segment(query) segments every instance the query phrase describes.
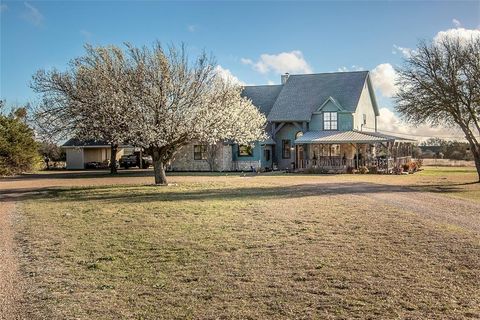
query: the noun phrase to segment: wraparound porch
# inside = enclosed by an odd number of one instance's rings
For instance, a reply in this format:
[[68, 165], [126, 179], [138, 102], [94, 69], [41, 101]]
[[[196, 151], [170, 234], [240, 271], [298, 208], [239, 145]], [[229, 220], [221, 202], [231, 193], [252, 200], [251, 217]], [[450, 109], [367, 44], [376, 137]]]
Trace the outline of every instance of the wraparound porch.
[[365, 167], [369, 168], [376, 167], [379, 172], [390, 172], [393, 168], [407, 164], [412, 160], [412, 156], [403, 156], [405, 157], [389, 158], [384, 158], [378, 157], [374, 159], [344, 159], [340, 157], [320, 157], [317, 159], [311, 159], [299, 160], [298, 167], [298, 171], [301, 171], [310, 168], [314, 169], [321, 168], [336, 170], [343, 170], [347, 171], [348, 167], [357, 169], [361, 167]]
[[295, 160], [292, 164], [295, 171], [303, 171], [307, 169], [323, 169], [336, 172], [342, 172], [365, 167], [380, 173], [391, 173], [395, 168], [410, 163], [414, 141], [412, 140], [384, 135], [376, 132], [372, 133], [367, 133], [354, 131], [340, 132], [307, 132], [296, 139], [295, 144]]

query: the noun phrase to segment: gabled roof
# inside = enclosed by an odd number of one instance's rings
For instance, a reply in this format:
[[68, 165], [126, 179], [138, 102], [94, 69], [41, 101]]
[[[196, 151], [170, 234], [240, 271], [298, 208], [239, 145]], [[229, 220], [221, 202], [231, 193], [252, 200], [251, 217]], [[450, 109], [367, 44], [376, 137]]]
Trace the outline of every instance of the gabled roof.
[[318, 109], [329, 97], [333, 97], [342, 107], [346, 111], [355, 112], [361, 93], [368, 76], [368, 71], [360, 71], [356, 72], [345, 72], [327, 73], [294, 75], [290, 75], [280, 92], [270, 112], [267, 117], [268, 121], [310, 121], [312, 113]]
[[110, 146], [110, 144], [104, 141], [94, 140], [86, 140], [86, 141], [75, 138], [71, 138], [62, 145], [62, 147], [66, 147], [85, 146], [97, 147], [102, 146]]
[[295, 140], [295, 144], [324, 143], [364, 143], [387, 142], [415, 142], [415, 140], [407, 139], [400, 137], [393, 136], [384, 134], [377, 132], [362, 132], [353, 130], [351, 131], [311, 131], [305, 132], [302, 136]]
[[321, 111], [324, 107], [326, 105], [330, 102], [332, 102], [340, 111], [344, 111], [344, 108], [340, 105], [338, 101], [337, 101], [332, 97], [330, 96], [316, 111], [317, 112]]
[[263, 85], [261, 86], [245, 86], [242, 93], [242, 96], [249, 98], [256, 107], [266, 116], [269, 114], [279, 94], [282, 89], [283, 85]]

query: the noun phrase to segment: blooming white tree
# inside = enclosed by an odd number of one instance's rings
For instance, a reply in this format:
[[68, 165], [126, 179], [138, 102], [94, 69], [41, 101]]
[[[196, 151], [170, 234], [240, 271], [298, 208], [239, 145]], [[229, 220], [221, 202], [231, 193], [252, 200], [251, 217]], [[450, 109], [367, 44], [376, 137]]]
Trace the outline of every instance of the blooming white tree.
[[111, 160], [110, 167], [111, 173], [116, 173], [116, 158], [119, 145], [129, 141], [137, 118], [133, 116], [133, 98], [131, 90], [133, 72], [131, 61], [124, 51], [115, 46], [103, 47], [94, 47], [87, 45], [85, 55], [71, 61], [69, 70], [62, 72], [56, 70], [48, 71], [40, 70], [33, 76], [32, 87], [36, 92], [42, 94], [42, 103], [36, 113], [36, 122], [41, 133], [49, 135], [72, 136], [82, 140], [100, 140], [111, 144]]
[[[105, 141], [111, 144], [112, 150], [111, 159], [115, 160], [119, 144], [128, 143], [143, 147], [153, 158], [156, 184], [167, 184], [165, 168], [182, 146], [195, 141], [202, 141], [207, 143], [228, 142], [246, 144], [264, 138], [265, 118], [251, 102], [241, 96], [241, 87], [222, 78], [215, 69], [215, 64], [204, 53], [192, 62], [188, 58], [184, 47], [171, 47], [165, 51], [159, 43], [150, 48], [136, 48], [130, 45], [124, 50], [114, 46], [96, 47], [86, 46], [86, 55], [72, 61], [69, 70], [62, 72], [55, 70], [48, 72], [41, 70], [33, 77], [32, 88], [42, 95], [42, 103], [36, 114], [38, 126], [43, 132], [74, 136], [84, 140], [92, 139]], [[111, 172], [116, 172], [115, 161], [112, 161]]]
[[158, 43], [151, 49], [145, 48], [139, 49], [131, 47], [129, 49], [136, 66], [135, 88], [136, 102], [136, 113], [139, 117], [136, 133], [137, 143], [142, 146], [152, 155], [156, 184], [167, 184], [165, 169], [169, 162], [173, 160], [180, 148], [194, 141], [201, 141], [212, 145], [222, 140], [237, 143], [249, 143], [264, 138], [264, 127], [267, 120], [248, 99], [241, 97], [241, 87], [222, 79], [215, 70], [215, 64], [203, 53], [194, 61], [189, 61], [184, 47], [171, 47], [166, 50]]

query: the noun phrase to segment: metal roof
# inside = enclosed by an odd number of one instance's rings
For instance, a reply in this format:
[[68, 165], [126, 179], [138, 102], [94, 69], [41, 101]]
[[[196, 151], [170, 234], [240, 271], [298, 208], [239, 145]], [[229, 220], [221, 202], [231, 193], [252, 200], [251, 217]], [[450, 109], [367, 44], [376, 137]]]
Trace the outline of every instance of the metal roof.
[[394, 136], [389, 134], [385, 134], [377, 131], [378, 132], [363, 132], [370, 135], [372, 135], [377, 136], [385, 138], [399, 142], [417, 142], [417, 140], [413, 139], [406, 138], [397, 136]]
[[311, 131], [305, 132], [302, 136], [295, 140], [295, 144], [329, 143], [364, 143], [387, 142], [399, 141], [404, 142], [415, 142], [415, 140], [406, 139], [404, 138], [387, 135], [382, 134], [378, 132], [363, 132], [352, 130], [354, 131]]

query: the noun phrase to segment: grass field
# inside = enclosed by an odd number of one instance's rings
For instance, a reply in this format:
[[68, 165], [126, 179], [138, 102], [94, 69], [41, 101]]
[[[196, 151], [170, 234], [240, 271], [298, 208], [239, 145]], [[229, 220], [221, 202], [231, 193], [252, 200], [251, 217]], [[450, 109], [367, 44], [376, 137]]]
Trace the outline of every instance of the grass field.
[[[172, 186], [124, 185], [57, 188], [18, 205], [17, 238], [24, 252], [23, 271], [28, 277], [27, 311], [30, 318], [67, 319], [215, 319], [408, 318], [480, 318], [480, 231], [476, 228], [479, 221], [480, 186], [475, 182], [475, 173], [469, 168], [430, 168], [420, 173], [409, 176], [347, 175], [335, 176], [293, 175], [238, 176], [234, 174], [203, 177], [179, 174], [171, 176]], [[425, 208], [416, 204], [427, 202]]]

